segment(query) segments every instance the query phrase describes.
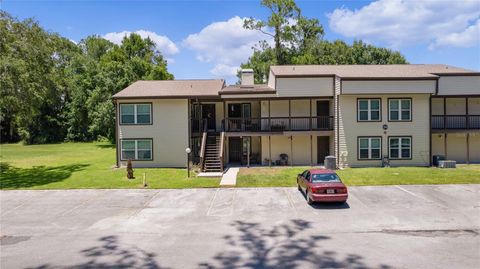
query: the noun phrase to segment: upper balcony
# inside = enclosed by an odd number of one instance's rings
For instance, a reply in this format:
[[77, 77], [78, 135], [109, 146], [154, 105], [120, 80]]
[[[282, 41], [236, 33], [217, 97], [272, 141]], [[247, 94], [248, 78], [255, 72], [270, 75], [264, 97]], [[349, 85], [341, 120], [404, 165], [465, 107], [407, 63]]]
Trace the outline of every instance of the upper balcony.
[[235, 136], [250, 135], [245, 133], [272, 133], [295, 132], [299, 131], [306, 132], [322, 132], [334, 130], [333, 100], [328, 98], [321, 99], [300, 98], [296, 99], [270, 100], [231, 100], [219, 102], [204, 102], [200, 104], [193, 103], [191, 107], [191, 129], [193, 133], [197, 133], [205, 131], [216, 132], [221, 132], [223, 131]]
[[272, 132], [295, 131], [324, 131], [333, 130], [334, 125], [333, 116], [314, 116], [310, 117], [272, 117], [250, 118], [225, 118], [222, 123], [225, 131], [228, 132]]
[[480, 115], [433, 115], [431, 119], [431, 126], [432, 130], [436, 131], [440, 131], [457, 130], [455, 131], [464, 130], [480, 130]]
[[480, 131], [480, 97], [470, 96], [461, 97], [455, 96], [443, 96], [439, 97], [433, 97], [431, 105], [432, 114], [431, 119], [431, 128], [433, 132], [454, 132], [478, 130]]

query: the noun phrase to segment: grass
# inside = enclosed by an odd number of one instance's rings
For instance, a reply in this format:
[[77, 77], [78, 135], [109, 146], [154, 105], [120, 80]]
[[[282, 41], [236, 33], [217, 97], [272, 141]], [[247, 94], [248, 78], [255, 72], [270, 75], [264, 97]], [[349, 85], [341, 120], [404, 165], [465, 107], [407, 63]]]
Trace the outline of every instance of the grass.
[[[480, 165], [458, 165], [457, 169], [446, 169], [423, 167], [374, 168], [349, 168], [337, 171], [342, 180], [346, 185], [353, 186], [373, 185], [428, 184], [480, 184]], [[281, 187], [296, 186], [296, 176], [309, 167], [275, 167], [271, 168], [241, 168], [237, 178], [237, 187]]]
[[62, 143], [60, 144], [37, 145], [5, 144], [0, 145], [0, 161], [1, 165], [0, 184], [0, 189], [70, 189], [93, 188], [142, 188], [143, 172], [147, 175], [148, 188], [186, 188], [209, 187], [219, 187], [219, 178], [198, 178], [194, 177], [188, 178], [186, 169], [162, 168], [156, 168], [134, 169], [136, 178], [132, 180], [127, 180], [125, 168], [113, 169], [115, 162], [115, 146], [107, 143]]

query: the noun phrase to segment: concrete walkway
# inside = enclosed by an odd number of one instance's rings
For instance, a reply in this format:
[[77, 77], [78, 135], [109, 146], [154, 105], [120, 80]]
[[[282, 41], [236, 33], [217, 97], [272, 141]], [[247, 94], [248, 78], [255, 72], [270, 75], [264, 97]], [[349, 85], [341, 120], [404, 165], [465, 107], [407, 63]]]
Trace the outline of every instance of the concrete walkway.
[[236, 186], [236, 181], [237, 175], [239, 171], [239, 168], [235, 167], [229, 167], [226, 172], [223, 174], [222, 179], [220, 183], [220, 187], [231, 187]]

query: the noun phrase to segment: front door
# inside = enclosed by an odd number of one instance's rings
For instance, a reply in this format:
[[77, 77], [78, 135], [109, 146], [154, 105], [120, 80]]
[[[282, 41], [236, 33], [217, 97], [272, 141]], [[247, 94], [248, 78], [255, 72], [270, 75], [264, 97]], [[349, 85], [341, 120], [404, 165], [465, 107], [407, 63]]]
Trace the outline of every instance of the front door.
[[330, 106], [329, 108], [330, 102], [327, 100], [320, 100], [322, 101], [317, 101], [316, 112], [317, 112], [317, 116], [316, 120], [317, 124], [316, 125], [317, 129], [329, 129], [329, 122]]
[[329, 136], [318, 136], [317, 139], [317, 163], [324, 163], [325, 157], [329, 155], [329, 151], [330, 145]]
[[242, 158], [242, 139], [239, 137], [229, 137], [229, 162], [232, 163], [240, 163]]
[[251, 104], [249, 103], [244, 103], [242, 104], [229, 104], [228, 107], [228, 111], [229, 123], [228, 130], [235, 131], [247, 131], [251, 125]]
[[216, 130], [216, 125], [215, 108], [215, 104], [202, 104], [202, 119], [206, 120], [207, 122], [207, 129], [210, 130]]

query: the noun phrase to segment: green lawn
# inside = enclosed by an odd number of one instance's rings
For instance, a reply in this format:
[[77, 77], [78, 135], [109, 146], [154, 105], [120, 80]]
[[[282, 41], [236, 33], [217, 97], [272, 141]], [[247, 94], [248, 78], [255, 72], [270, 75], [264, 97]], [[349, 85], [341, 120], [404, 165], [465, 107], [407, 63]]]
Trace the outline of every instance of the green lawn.
[[[458, 165], [457, 169], [446, 169], [419, 167], [378, 168], [349, 168], [337, 171], [344, 183], [350, 186], [375, 185], [419, 184], [469, 184], [471, 183], [480, 184], [480, 165]], [[238, 187], [271, 187], [276, 186], [280, 187], [296, 185], [296, 176], [309, 167], [275, 167], [271, 168], [241, 168], [236, 182]]]
[[208, 187], [218, 187], [220, 179], [204, 178], [187, 177], [186, 169], [157, 168], [153, 169], [135, 169], [135, 179], [128, 181], [125, 168], [113, 169], [115, 162], [115, 146], [107, 143], [63, 143], [59, 144], [39, 145], [0, 144], [0, 160], [1, 164], [0, 189], [63, 189], [86, 188], [142, 188], [143, 173], [146, 173], [149, 188], [185, 188]]

